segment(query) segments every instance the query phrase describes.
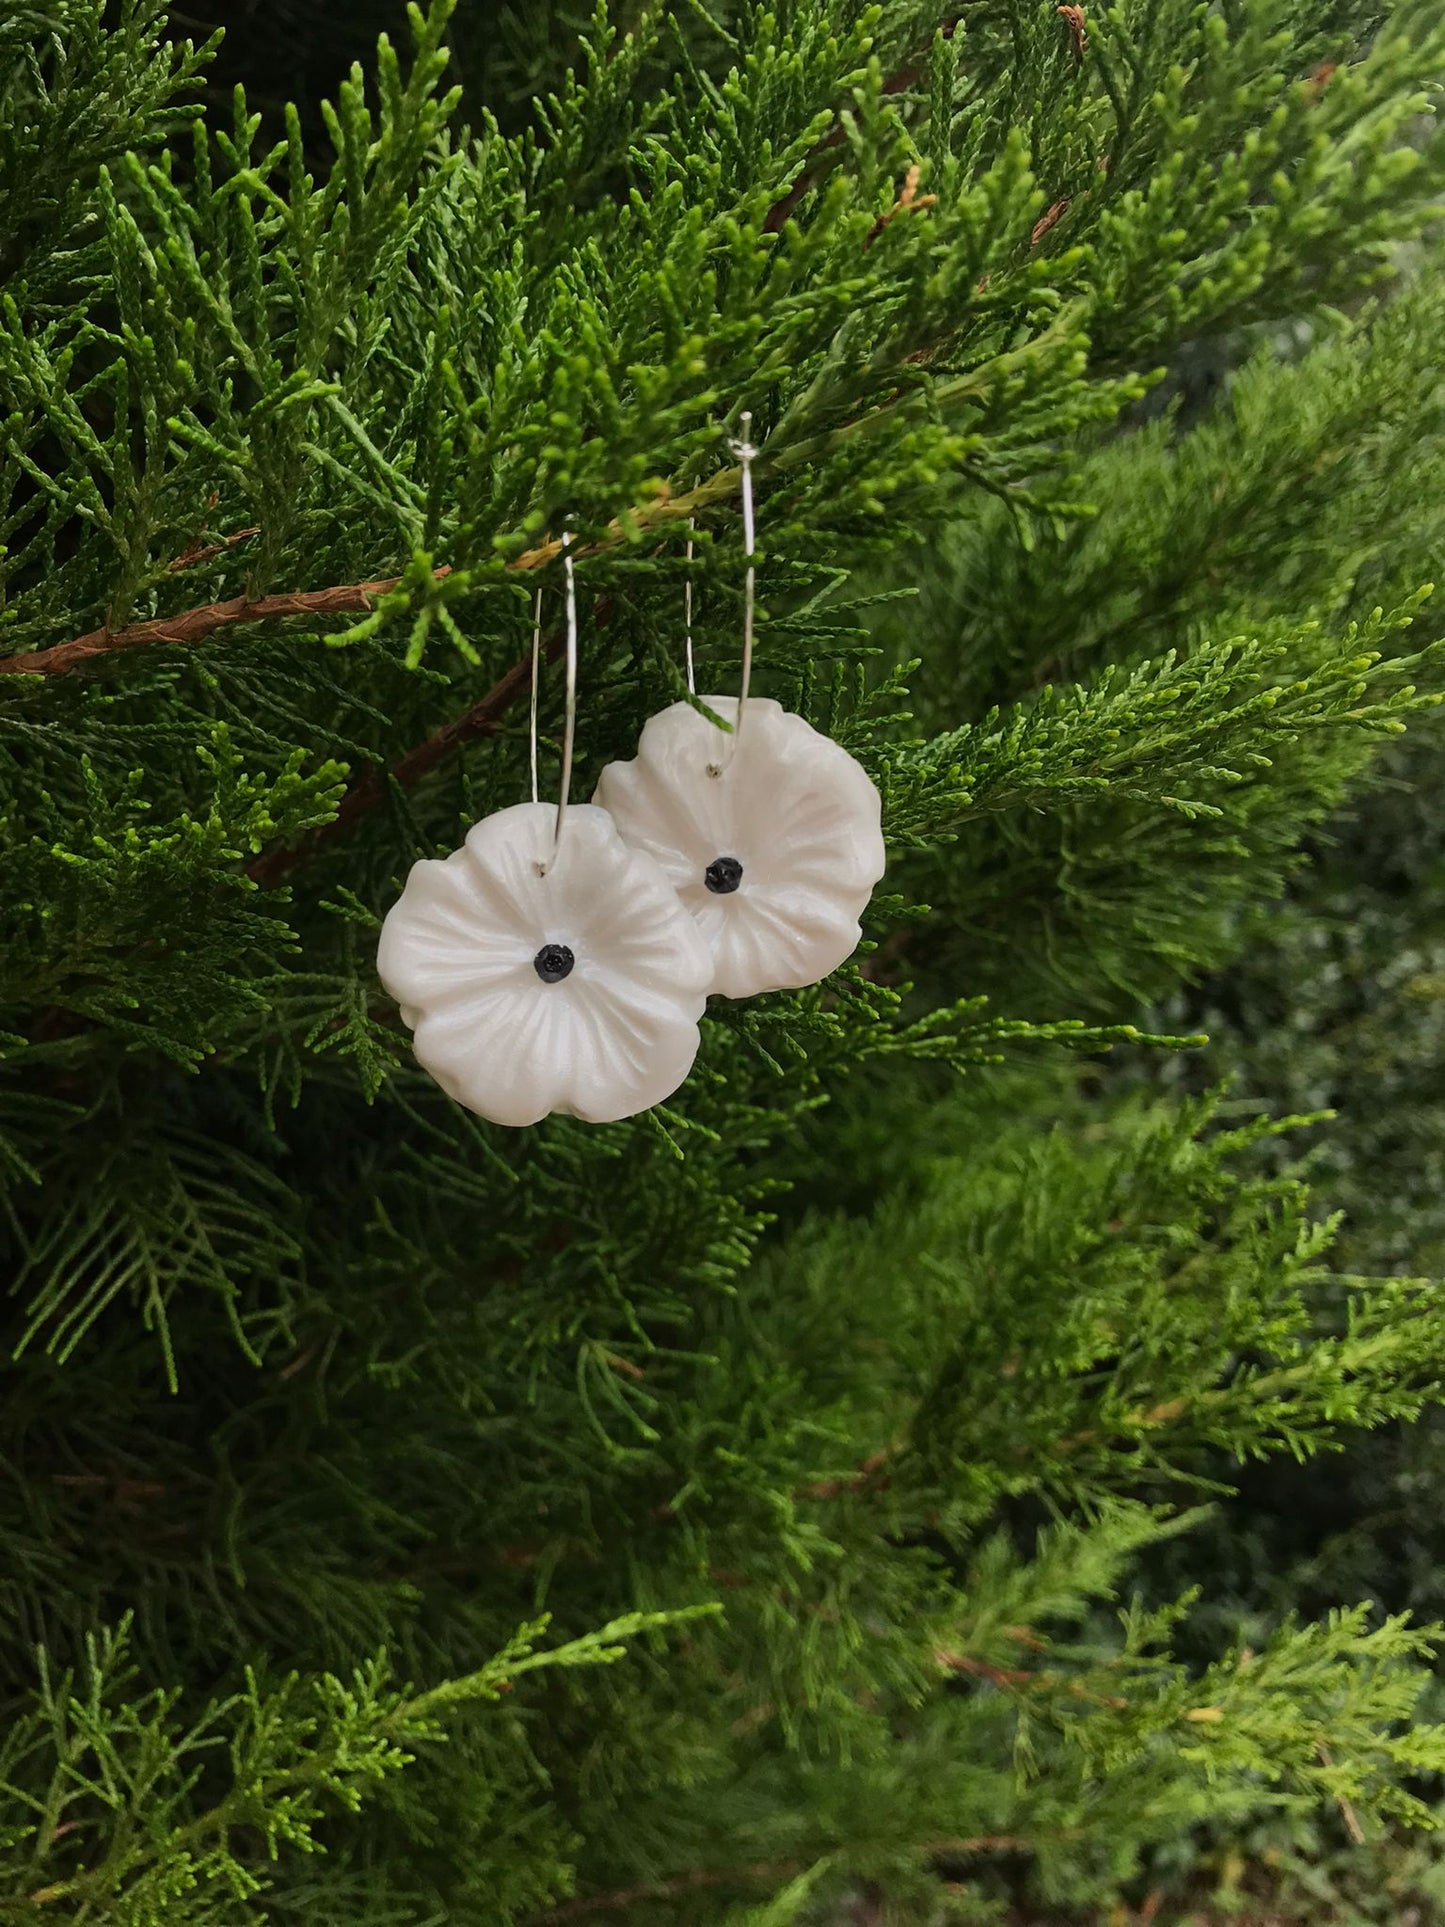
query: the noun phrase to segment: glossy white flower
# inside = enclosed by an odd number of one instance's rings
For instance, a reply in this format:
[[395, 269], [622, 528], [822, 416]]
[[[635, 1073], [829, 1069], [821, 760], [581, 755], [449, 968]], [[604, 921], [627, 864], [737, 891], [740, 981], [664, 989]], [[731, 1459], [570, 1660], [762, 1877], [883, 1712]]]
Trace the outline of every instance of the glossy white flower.
[[[627, 842], [658, 861], [706, 938], [714, 956], [713, 991], [733, 998], [815, 983], [849, 957], [860, 939], [859, 917], [885, 867], [879, 794], [863, 769], [844, 749], [772, 700], [751, 698], [736, 743], [690, 705], [680, 702], [652, 717], [643, 728], [635, 761], [608, 764], [593, 799], [610, 811]], [[700, 700], [731, 724], [737, 720], [737, 698], [706, 696]]]
[[555, 1110], [595, 1123], [617, 1120], [647, 1109], [676, 1091], [693, 1064], [712, 970], [708, 948], [653, 859], [625, 845], [607, 812], [587, 804], [570, 808], [553, 858], [554, 805], [536, 802], [505, 809], [477, 823], [451, 857], [417, 862], [383, 926], [377, 960], [379, 975], [413, 1032], [416, 1058], [450, 1096], [496, 1124], [529, 1126]]

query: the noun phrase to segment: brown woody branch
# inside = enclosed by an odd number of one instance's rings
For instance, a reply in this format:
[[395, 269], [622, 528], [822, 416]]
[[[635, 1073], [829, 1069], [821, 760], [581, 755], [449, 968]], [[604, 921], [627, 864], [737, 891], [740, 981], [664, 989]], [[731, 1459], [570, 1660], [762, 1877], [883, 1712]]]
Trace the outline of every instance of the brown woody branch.
[[948, 1858], [985, 1853], [1013, 1853], [1034, 1851], [1035, 1843], [1026, 1837], [1015, 1835], [983, 1835], [952, 1839], [944, 1839], [928, 1843], [925, 1851], [933, 1858]]
[[[298, 616], [311, 618], [370, 612], [376, 599], [397, 590], [406, 578], [400, 577], [254, 598], [242, 596], [196, 608], [172, 617], [149, 620], [115, 630], [105, 626], [54, 648], [0, 659], [0, 673], [64, 674], [97, 655], [159, 643], [192, 644], [226, 627]], [[723, 468], [684, 495], [674, 496], [665, 487], [650, 501], [611, 521], [602, 540], [572, 548], [576, 560], [611, 550], [641, 531], [693, 515], [700, 509], [737, 491], [741, 475], [736, 467]], [[527, 572], [543, 568], [563, 552], [562, 538], [553, 537], [521, 554], [507, 565], [509, 572]], [[451, 565], [440, 565], [432, 574], [438, 581], [451, 573]], [[806, 444], [790, 458], [801, 462], [812, 452]], [[199, 555], [183, 559], [190, 565]]]
[[998, 1687], [1029, 1687], [1038, 1683], [1039, 1675], [1026, 1669], [998, 1666], [975, 1656], [940, 1647], [933, 1655], [936, 1664], [944, 1671], [980, 1678]]
[[[886, 1489], [889, 1483], [888, 1464], [898, 1450], [895, 1445], [878, 1450], [869, 1456], [851, 1473], [801, 1484], [793, 1489], [793, 1500], [825, 1500]], [[675, 1509], [669, 1502], [653, 1508], [650, 1516], [662, 1523], [676, 1518]]]
[[[0, 674], [64, 674], [99, 655], [156, 644], [191, 645], [227, 627], [278, 619], [369, 613], [376, 599], [398, 589], [404, 578], [395, 577], [308, 591], [285, 592], [257, 598], [242, 596], [114, 629], [106, 625], [51, 648], [0, 658]], [[696, 509], [735, 489], [738, 472], [729, 468], [679, 499], [664, 494], [628, 518], [633, 528], [694, 513]], [[778, 232], [819, 178], [827, 155], [843, 143], [842, 125], [831, 130], [786, 194], [773, 205], [764, 221], [765, 232]], [[167, 566], [173, 572], [209, 560], [259, 532], [250, 527], [207, 547], [196, 545]], [[561, 552], [561, 539], [553, 538], [513, 560], [508, 569], [522, 572], [544, 566]], [[927, 206], [931, 196], [914, 203], [917, 173], [911, 174], [898, 204], [881, 217], [868, 237], [870, 243], [893, 216], [912, 205]], [[470, 723], [510, 680], [512, 673], [456, 725], [461, 741], [469, 734], [489, 733], [485, 714], [474, 728]], [[884, 94], [902, 93], [919, 80], [924, 67], [919, 60], [884, 81]], [[614, 520], [603, 543], [573, 551], [576, 558], [611, 546], [625, 534], [621, 523]], [[952, 38], [960, 16], [955, 14], [940, 25], [944, 38]], [[438, 580], [451, 572], [447, 564], [433, 571]]]
[[1084, 7], [1074, 4], [1057, 5], [1056, 11], [1063, 19], [1069, 31], [1073, 58], [1076, 66], [1082, 65], [1089, 48], [1089, 42]]
[[[1111, 1710], [1125, 1710], [1130, 1702], [1121, 1696], [1093, 1692], [1079, 1680], [1048, 1672], [995, 1664], [978, 1657], [947, 1648], [936, 1648], [933, 1653], [934, 1662], [945, 1672], [979, 1678], [1001, 1689], [1037, 1689], [1066, 1692], [1074, 1697]], [[1185, 1718], [1197, 1718], [1198, 1714], [1188, 1713]]]
[[[281, 593], [254, 599], [244, 595], [193, 609], [173, 617], [146, 620], [114, 631], [106, 625], [66, 643], [32, 653], [0, 658], [0, 674], [65, 674], [98, 655], [156, 644], [192, 644], [228, 626], [298, 616], [315, 617], [368, 613], [376, 599], [395, 590], [403, 579], [397, 577], [312, 591]], [[451, 572], [445, 564], [433, 572], [438, 579]], [[188, 564], [200, 557], [182, 558]]]
[[1034, 225], [1031, 231], [1030, 242], [1031, 247], [1037, 247], [1068, 210], [1071, 203], [1066, 196], [1055, 201]]
[[[467, 743], [497, 734], [503, 717], [530, 688], [530, 655], [513, 664], [475, 704], [409, 751], [384, 773], [372, 767], [345, 792], [336, 816], [291, 847], [275, 846], [263, 852], [248, 865], [246, 874], [263, 888], [274, 888], [298, 863], [343, 836], [381, 804], [391, 783], [409, 789]], [[542, 647], [546, 661], [554, 661], [561, 652], [566, 633], [559, 629], [549, 636]], [[598, 626], [605, 623], [611, 611], [611, 597], [598, 598], [594, 619]]]

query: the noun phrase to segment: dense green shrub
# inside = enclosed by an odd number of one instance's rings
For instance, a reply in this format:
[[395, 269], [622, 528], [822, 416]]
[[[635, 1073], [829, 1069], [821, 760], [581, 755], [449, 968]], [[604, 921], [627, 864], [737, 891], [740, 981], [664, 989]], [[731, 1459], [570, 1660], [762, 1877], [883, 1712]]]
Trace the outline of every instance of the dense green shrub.
[[[596, 19], [580, 66], [515, 134], [446, 86], [444, 0], [309, 117], [200, 98], [207, 56], [165, 42], [151, 1], [35, 0], [0, 19], [0, 862], [0, 1170], [9, 1365], [0, 1419], [0, 1919], [34, 1922], [825, 1920], [848, 1898], [903, 1921], [1194, 1903], [1188, 1843], [1349, 1814], [1360, 1830], [1423, 1823], [1445, 1738], [1419, 1711], [1434, 1635], [1348, 1596], [1233, 1641], [1194, 1599], [1143, 1597], [1237, 1461], [1313, 1455], [1433, 1405], [1445, 1360], [1440, 1295], [1386, 1263], [1347, 1279], [1280, 1125], [1177, 1090], [1195, 1011], [1156, 1026], [1142, 1092], [1065, 1058], [1140, 1043], [1141, 1011], [1249, 952], [1249, 917], [1442, 678], [1441, 621], [1426, 592], [1440, 511], [1435, 268], [1380, 310], [1343, 320], [1427, 231], [1445, 162], [1426, 115], [1445, 47], [1435, 8], [1169, 0], [1085, 18], [1037, 0], [818, 2]], [[850, 746], [882, 790], [892, 860], [857, 959], [816, 990], [711, 1007], [696, 1073], [669, 1105], [622, 1125], [502, 1132], [459, 1111], [419, 1070], [374, 973], [375, 931], [410, 864], [527, 792], [526, 671], [533, 585], [557, 602], [559, 531], [572, 528], [584, 617], [578, 795], [682, 684], [678, 641], [692, 517], [697, 648], [710, 687], [736, 681], [743, 569], [731, 435], [748, 408], [761, 449], [759, 682]], [[1291, 329], [1315, 345], [1289, 366], [1261, 352], [1205, 421], [1143, 415], [1165, 364]]]

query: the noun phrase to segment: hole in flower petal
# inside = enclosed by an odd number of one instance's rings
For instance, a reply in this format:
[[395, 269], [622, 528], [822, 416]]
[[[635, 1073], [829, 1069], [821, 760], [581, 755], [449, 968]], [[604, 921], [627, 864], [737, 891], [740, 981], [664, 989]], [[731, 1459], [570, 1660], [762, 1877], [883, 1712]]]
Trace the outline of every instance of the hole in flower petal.
[[534, 969], [544, 983], [556, 983], [566, 978], [574, 968], [575, 960], [573, 951], [566, 945], [550, 943], [543, 946], [534, 957]]
[[743, 864], [734, 856], [720, 856], [712, 861], [705, 870], [704, 879], [707, 889], [715, 894], [731, 894], [739, 888], [743, 875]]

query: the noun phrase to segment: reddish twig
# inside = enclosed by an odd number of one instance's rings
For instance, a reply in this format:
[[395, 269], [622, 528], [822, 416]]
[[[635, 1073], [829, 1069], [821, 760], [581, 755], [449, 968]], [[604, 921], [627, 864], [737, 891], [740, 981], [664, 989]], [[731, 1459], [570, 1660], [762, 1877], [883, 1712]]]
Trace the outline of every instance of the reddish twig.
[[[64, 674], [98, 655], [155, 644], [192, 644], [228, 626], [296, 616], [319, 617], [340, 614], [364, 614], [372, 608], [374, 600], [397, 589], [403, 578], [396, 577], [311, 591], [289, 592], [254, 599], [244, 595], [196, 608], [173, 617], [153, 619], [115, 630], [103, 626], [69, 642], [31, 653], [0, 658], [0, 674]], [[447, 564], [433, 571], [438, 580], [451, 572]]]
[[877, 217], [864, 242], [865, 249], [871, 246], [888, 225], [901, 213], [918, 211], [936, 205], [937, 196], [930, 194], [919, 197], [917, 191], [921, 170], [919, 165], [915, 163], [909, 168], [904, 185], [896, 202]]
[[1305, 91], [1312, 104], [1318, 101], [1337, 70], [1337, 63], [1328, 60], [1321, 63], [1311, 74], [1306, 84]]
[[943, 1671], [981, 1678], [998, 1687], [1026, 1687], [1036, 1685], [1040, 1676], [1026, 1669], [997, 1666], [976, 1657], [940, 1647], [933, 1654], [934, 1661]]
[[[382, 580], [252, 598], [244, 596], [114, 630], [106, 626], [50, 649], [0, 659], [0, 673], [63, 674], [98, 655], [158, 643], [195, 643], [226, 627], [289, 617], [368, 613], [375, 599], [400, 587], [406, 578], [399, 576]], [[719, 470], [685, 494], [675, 497], [665, 485], [623, 517], [613, 518], [601, 539], [572, 548], [574, 561], [600, 554], [634, 541], [640, 531], [689, 519], [704, 508], [736, 493], [741, 475], [735, 466]], [[562, 553], [561, 537], [550, 537], [506, 563], [508, 573], [524, 573], [544, 568]], [[437, 581], [453, 573], [449, 563], [431, 571]], [[798, 459], [806, 459], [811, 445], [801, 444]]]
[[1071, 47], [1076, 66], [1082, 64], [1088, 49], [1089, 42], [1086, 30], [1084, 9], [1081, 5], [1066, 4], [1057, 6], [1056, 12], [1064, 19], [1071, 37]]
[[1056, 1453], [1067, 1453], [1080, 1447], [1099, 1442], [1101, 1437], [1124, 1434], [1132, 1428], [1154, 1428], [1168, 1424], [1188, 1411], [1190, 1402], [1187, 1398], [1179, 1397], [1157, 1404], [1152, 1408], [1127, 1414], [1106, 1430], [1087, 1428], [1055, 1442], [1051, 1449]]
[[165, 1485], [156, 1481], [128, 1479], [119, 1474], [109, 1475], [80, 1473], [74, 1474], [57, 1474], [51, 1474], [51, 1482], [60, 1487], [81, 1490], [104, 1489], [114, 1501], [120, 1504], [133, 1506], [136, 1502], [164, 1496], [166, 1489]]
[[877, 1490], [887, 1485], [886, 1463], [892, 1457], [894, 1448], [884, 1448], [863, 1461], [856, 1471], [845, 1476], [807, 1483], [795, 1489], [793, 1497], [803, 1499], [828, 1499], [869, 1490]]
[[1063, 216], [1071, 205], [1069, 199], [1065, 197], [1054, 202], [1034, 226], [1031, 232], [1030, 245], [1036, 247]]
[[[1122, 1696], [1096, 1693], [1079, 1680], [1052, 1673], [996, 1665], [973, 1656], [938, 1647], [933, 1654], [934, 1661], [943, 1671], [980, 1678], [999, 1688], [1023, 1688], [1066, 1692], [1075, 1698], [1115, 1711], [1127, 1709], [1129, 1702]], [[1185, 1718], [1196, 1718], [1197, 1714], [1189, 1713]]]
[[[1343, 1792], [1339, 1791], [1335, 1796], [1338, 1809], [1348, 1837], [1356, 1847], [1366, 1845], [1367, 1837], [1352, 1803]], [[1321, 1741], [1316, 1750], [1321, 1763], [1328, 1769], [1332, 1766], [1332, 1758], [1329, 1747]]]
[[175, 573], [201, 564], [226, 552], [231, 548], [259, 534], [260, 529], [258, 525], [245, 528], [209, 545], [202, 546], [197, 542], [170, 562], [167, 566], [168, 573]]

